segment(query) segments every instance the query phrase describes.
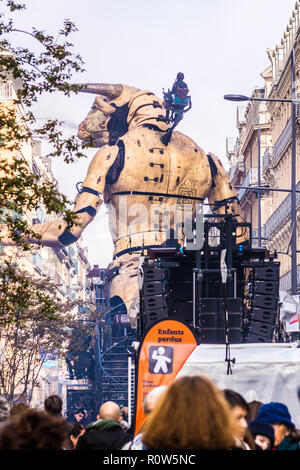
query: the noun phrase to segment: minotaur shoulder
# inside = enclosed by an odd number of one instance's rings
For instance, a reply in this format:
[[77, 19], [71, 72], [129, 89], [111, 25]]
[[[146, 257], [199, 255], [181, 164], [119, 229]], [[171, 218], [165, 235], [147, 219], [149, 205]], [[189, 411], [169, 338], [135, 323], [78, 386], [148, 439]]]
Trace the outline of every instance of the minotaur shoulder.
[[82, 184], [82, 186], [98, 193], [103, 194], [106, 182], [106, 177], [109, 170], [115, 162], [118, 156], [120, 150], [118, 145], [111, 146], [107, 145], [99, 149], [93, 158], [89, 166], [86, 178]]

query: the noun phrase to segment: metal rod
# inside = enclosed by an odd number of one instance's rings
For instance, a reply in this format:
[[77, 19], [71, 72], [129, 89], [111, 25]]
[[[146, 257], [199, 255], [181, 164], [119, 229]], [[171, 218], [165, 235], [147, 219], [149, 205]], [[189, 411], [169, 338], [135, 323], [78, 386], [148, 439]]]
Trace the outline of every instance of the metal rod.
[[294, 103], [299, 104], [300, 102], [300, 100], [277, 98], [261, 98], [249, 97], [249, 100], [252, 101], [259, 101], [276, 102], [287, 102], [291, 103], [296, 102]]
[[297, 291], [297, 244], [296, 221], [296, 104], [294, 100], [295, 94], [295, 52], [294, 47], [291, 52], [291, 94], [292, 100], [291, 104], [292, 108], [291, 112], [292, 130], [292, 135], [291, 178], [291, 225], [292, 229], [291, 246], [291, 253], [292, 257], [291, 262], [291, 290], [292, 295], [296, 295]]
[[[244, 186], [234, 185], [235, 188], [240, 189], [258, 190], [263, 191], [270, 191], [287, 192], [292, 192], [292, 190], [291, 189], [287, 189], [271, 188], [267, 187], [249, 186]], [[296, 190], [295, 192], [300, 194], [300, 190]]]
[[196, 304], [198, 305], [197, 293], [196, 278], [197, 274], [194, 269], [193, 274], [193, 325], [195, 329], [196, 323]]
[[233, 297], [236, 298], [237, 298], [237, 272], [235, 271], [233, 272], [234, 284], [234, 290]]
[[[262, 190], [258, 189], [257, 198], [257, 202], [258, 206], [257, 211], [257, 216], [258, 242], [258, 246], [261, 247], [261, 191]], [[260, 127], [258, 124], [257, 144], [258, 148], [257, 149], [258, 153], [257, 157], [258, 169], [258, 188], [260, 188], [261, 184], [261, 179], [260, 175], [261, 171], [261, 140], [260, 131]], [[258, 119], [259, 121], [259, 116]]]
[[131, 357], [129, 353], [128, 358], [128, 423], [129, 427], [131, 426], [131, 422], [132, 408], [132, 401], [131, 390], [132, 392], [131, 381], [132, 370], [131, 363]]

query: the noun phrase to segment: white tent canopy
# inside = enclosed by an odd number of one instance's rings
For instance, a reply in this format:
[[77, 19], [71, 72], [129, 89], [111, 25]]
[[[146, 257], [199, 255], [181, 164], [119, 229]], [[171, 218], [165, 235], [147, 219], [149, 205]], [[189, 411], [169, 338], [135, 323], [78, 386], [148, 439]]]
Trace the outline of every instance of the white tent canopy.
[[225, 345], [217, 345], [205, 344], [197, 346], [184, 365], [178, 375], [203, 375], [211, 379], [221, 389], [229, 388], [239, 393], [248, 401], [256, 400], [266, 403], [272, 401], [282, 402], [287, 405], [292, 416], [292, 420], [300, 429], [300, 405], [297, 394], [297, 390], [300, 385], [300, 350], [295, 343], [261, 343], [257, 344], [230, 344], [230, 358], [235, 359], [235, 363], [231, 365], [232, 374], [228, 374]]

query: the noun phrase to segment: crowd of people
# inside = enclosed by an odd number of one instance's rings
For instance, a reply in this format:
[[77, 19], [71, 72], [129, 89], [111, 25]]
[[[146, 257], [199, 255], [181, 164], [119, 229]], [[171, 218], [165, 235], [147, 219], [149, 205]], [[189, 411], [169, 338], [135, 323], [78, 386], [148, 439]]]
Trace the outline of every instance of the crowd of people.
[[81, 424], [68, 422], [62, 413], [63, 407], [62, 399], [57, 395], [51, 395], [44, 401], [44, 409], [35, 409], [23, 400], [10, 406], [4, 397], [0, 397], [0, 450], [125, 450], [241, 450], [300, 450], [300, 431], [296, 428], [289, 409], [284, 403], [278, 402], [263, 403], [258, 401], [247, 402], [241, 394], [231, 389], [220, 390], [210, 379], [203, 376], [187, 376], [178, 378], [168, 386], [156, 387], [146, 395], [143, 404], [145, 419], [144, 425], [136, 434], [124, 418], [124, 414], [117, 403], [108, 401], [101, 405], [96, 420], [85, 427]]

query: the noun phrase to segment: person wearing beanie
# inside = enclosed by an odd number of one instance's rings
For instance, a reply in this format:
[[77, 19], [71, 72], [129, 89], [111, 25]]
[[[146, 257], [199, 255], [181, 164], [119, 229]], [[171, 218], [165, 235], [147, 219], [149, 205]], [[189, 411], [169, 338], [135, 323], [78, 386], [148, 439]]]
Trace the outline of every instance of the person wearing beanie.
[[258, 411], [257, 418], [259, 420], [271, 424], [274, 430], [274, 449], [279, 450], [300, 450], [299, 441], [299, 434], [296, 429], [287, 406], [283, 403], [277, 402], [270, 402], [260, 407]]
[[274, 430], [271, 424], [257, 419], [253, 419], [248, 423], [248, 427], [253, 437], [255, 443], [258, 449], [265, 450], [269, 450], [273, 449], [274, 443]]

